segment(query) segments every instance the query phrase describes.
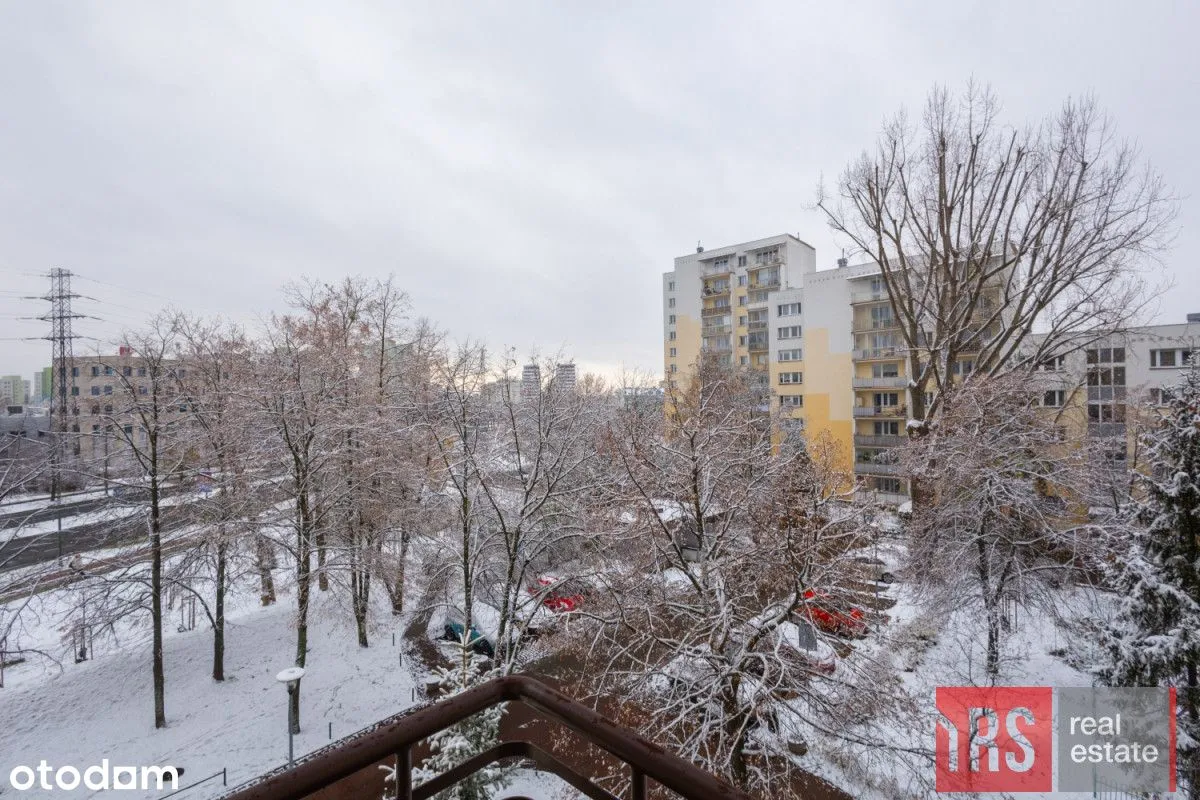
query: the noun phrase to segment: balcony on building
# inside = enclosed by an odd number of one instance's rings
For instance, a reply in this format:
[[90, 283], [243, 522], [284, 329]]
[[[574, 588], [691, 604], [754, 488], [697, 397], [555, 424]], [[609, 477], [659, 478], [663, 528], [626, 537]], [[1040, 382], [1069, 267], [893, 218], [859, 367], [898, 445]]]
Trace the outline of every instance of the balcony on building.
[[701, 262], [700, 268], [700, 275], [705, 278], [722, 276], [731, 274], [732, 268], [730, 264], [731, 260], [727, 257], [717, 259], [703, 262]]
[[886, 435], [854, 434], [854, 445], [864, 447], [886, 448], [899, 446], [905, 443], [906, 437], [895, 435]]
[[853, 388], [858, 389], [900, 389], [907, 388], [908, 380], [905, 376], [888, 376], [886, 377], [856, 377], [852, 379]]
[[876, 303], [890, 301], [887, 290], [882, 286], [875, 288], [864, 285], [863, 286], [852, 288], [850, 296], [850, 301], [852, 305]]
[[708, 279], [704, 281], [703, 292], [704, 296], [717, 296], [730, 294], [730, 283], [727, 277], [718, 279]]
[[709, 318], [705, 320], [701, 330], [702, 336], [712, 336], [728, 334], [732, 333], [732, 326], [730, 322], [722, 320], [719, 318]]
[[769, 350], [769, 341], [766, 334], [753, 334], [747, 337], [747, 347], [752, 352], [762, 352]]
[[892, 360], [903, 356], [903, 352], [900, 346], [888, 346], [890, 347], [858, 348], [854, 349], [852, 355], [853, 359], [857, 361], [886, 360]]
[[866, 418], [879, 417], [888, 418], [903, 417], [906, 412], [906, 405], [867, 405], [853, 407], [853, 416], [857, 418]]
[[701, 309], [701, 317], [710, 317], [723, 315], [731, 313], [731, 306], [728, 302], [723, 304], [717, 304], [710, 306], [706, 306]]
[[891, 476], [902, 474], [902, 470], [901, 465], [893, 463], [870, 461], [856, 461], [854, 466], [855, 472], [859, 474]]
[[[748, 278], [749, 289], [772, 290], [778, 289], [781, 285], [780, 272], [778, 266], [757, 265], [749, 271]], [[778, 261], [772, 263], [778, 265]]]
[[881, 491], [868, 488], [860, 489], [858, 493], [859, 498], [866, 502], [872, 502], [886, 506], [900, 506], [906, 503], [910, 502], [911, 498], [907, 494]]
[[[856, 309], [852, 318], [852, 332], [857, 333], [865, 333], [881, 331], [899, 330], [900, 326], [898, 319], [890, 313], [890, 306], [880, 306], [864, 309]], [[879, 314], [880, 309], [887, 309], [888, 314]]]

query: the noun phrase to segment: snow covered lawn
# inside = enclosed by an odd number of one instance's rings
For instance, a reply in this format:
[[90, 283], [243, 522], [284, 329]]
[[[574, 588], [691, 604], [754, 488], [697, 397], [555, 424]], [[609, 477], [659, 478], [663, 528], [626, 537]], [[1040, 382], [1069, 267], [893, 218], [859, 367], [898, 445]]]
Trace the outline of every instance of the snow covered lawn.
[[[273, 679], [278, 670], [293, 664], [295, 634], [292, 624], [294, 598], [282, 595], [275, 606], [259, 609], [250, 598], [231, 610], [226, 636], [226, 682], [211, 681], [211, 631], [199, 623], [195, 630], [177, 634], [169, 612], [165, 649], [167, 729], [154, 730], [148, 630], [127, 634], [120, 649], [97, 639], [97, 658], [75, 665], [59, 644], [63, 668], [45, 662], [24, 664], [5, 671], [5, 688], [0, 691], [0, 781], [7, 790], [9, 773], [16, 764], [36, 767], [43, 758], [53, 766], [72, 765], [81, 769], [109, 758], [110, 764], [169, 765], [185, 768], [184, 785], [227, 768], [231, 787], [287, 761], [285, 689]], [[330, 743], [330, 724], [335, 740], [413, 705], [411, 688], [417, 684], [407, 652], [401, 667], [399, 625], [380, 613], [375, 618], [398, 628], [395, 648], [389, 630], [376, 630], [371, 648], [358, 648], [348, 612], [336, 606], [332, 597], [318, 595], [311, 616], [307, 673], [302, 684], [302, 730], [295, 743], [297, 757]], [[223, 792], [219, 779], [185, 793], [188, 800], [216, 797]], [[69, 795], [80, 798], [104, 795], [80, 788]], [[47, 644], [58, 638], [53, 629], [44, 631]]]

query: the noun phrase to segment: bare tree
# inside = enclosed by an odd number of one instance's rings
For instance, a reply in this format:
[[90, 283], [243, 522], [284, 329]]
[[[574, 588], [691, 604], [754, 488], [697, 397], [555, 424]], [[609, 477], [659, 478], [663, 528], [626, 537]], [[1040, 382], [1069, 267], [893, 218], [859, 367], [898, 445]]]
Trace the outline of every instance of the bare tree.
[[834, 196], [821, 189], [817, 206], [826, 213], [832, 229], [877, 263], [900, 328], [900, 344], [907, 354], [914, 432], [936, 417], [948, 396], [959, 355], [971, 354], [975, 377], [989, 377], [1087, 346], [1092, 341], [1128, 324], [1143, 308], [1148, 295], [1138, 269], [1166, 245], [1177, 206], [1158, 175], [1144, 164], [1136, 146], [1118, 138], [1114, 125], [1090, 99], [1068, 100], [1057, 114], [1029, 127], [1011, 128], [1001, 123], [999, 103], [991, 93], [970, 84], [962, 97], [936, 87], [915, 126], [902, 113], [886, 124], [874, 153], [865, 153], [840, 176]]
[[916, 507], [910, 524], [909, 571], [932, 599], [942, 598], [958, 609], [979, 608], [986, 632], [985, 673], [992, 682], [1000, 676], [1002, 639], [1017, 607], [1033, 608], [1054, 615], [1054, 591], [1077, 563], [1088, 528], [1078, 526], [1080, 490], [1088, 481], [1086, 450], [1062, 441], [1052, 418], [1034, 403], [1025, 381], [1011, 374], [957, 388], [937, 427], [907, 447], [900, 458], [907, 473], [936, 488], [926, 502]]
[[100, 415], [102, 422], [115, 436], [135, 468], [134, 486], [147, 492], [147, 524], [149, 536], [150, 575], [148, 587], [152, 633], [152, 664], [155, 724], [157, 728], [165, 727], [165, 680], [163, 660], [163, 505], [165, 482], [181, 471], [185, 452], [179, 430], [187, 422], [180, 406], [186, 406], [179, 389], [176, 360], [179, 331], [177, 316], [171, 312], [162, 312], [153, 318], [143, 330], [126, 333], [117, 359], [100, 358], [101, 366], [113, 375], [119, 388], [111, 408]]
[[603, 575], [608, 589], [589, 615], [595, 622], [577, 629], [584, 666], [596, 695], [630, 697], [639, 705], [641, 728], [741, 787], [765, 796], [778, 796], [797, 773], [786, 743], [798, 737], [808, 715], [796, 698], [821, 695], [820, 676], [835, 668], [833, 651], [805, 618], [817, 588], [836, 595], [856, 536], [855, 516], [840, 493], [849, 481], [826, 451], [830, 443], [776, 438], [771, 418], [761, 411], [761, 399], [743, 375], [704, 361], [690, 386], [673, 394], [669, 420], [626, 408], [614, 424], [603, 454], [614, 466], [625, 528], [611, 533]]

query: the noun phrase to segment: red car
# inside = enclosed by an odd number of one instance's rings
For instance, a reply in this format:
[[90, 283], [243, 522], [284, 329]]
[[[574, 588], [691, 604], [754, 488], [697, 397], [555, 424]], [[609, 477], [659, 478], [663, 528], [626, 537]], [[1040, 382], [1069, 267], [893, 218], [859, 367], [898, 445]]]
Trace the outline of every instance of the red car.
[[554, 576], [539, 576], [533, 585], [528, 588], [529, 593], [535, 596], [539, 595], [543, 596], [542, 604], [553, 612], [573, 612], [582, 606], [584, 598], [582, 592], [570, 582]]
[[804, 594], [804, 598], [807, 602], [802, 614], [810, 619], [817, 628], [824, 632], [841, 636], [859, 637], [866, 635], [868, 628], [863, 609], [852, 605], [844, 611], [845, 605], [837, 602], [824, 590], [807, 589]]

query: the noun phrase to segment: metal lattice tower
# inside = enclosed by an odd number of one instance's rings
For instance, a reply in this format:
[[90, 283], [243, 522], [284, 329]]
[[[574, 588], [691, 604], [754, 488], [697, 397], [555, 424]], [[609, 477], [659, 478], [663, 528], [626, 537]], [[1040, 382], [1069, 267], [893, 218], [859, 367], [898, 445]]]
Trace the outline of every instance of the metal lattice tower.
[[[51, 323], [51, 334], [45, 338], [52, 343], [52, 379], [51, 427], [54, 439], [52, 446], [53, 469], [52, 480], [52, 499], [57, 499], [60, 491], [64, 441], [71, 430], [70, 420], [77, 415], [78, 403], [75, 394], [75, 367], [73, 349], [73, 340], [78, 337], [73, 333], [73, 320], [85, 316], [72, 312], [72, 299], [78, 297], [71, 289], [71, 271], [54, 267], [48, 273], [51, 283], [50, 293], [42, 298], [51, 304], [50, 314], [38, 318]], [[78, 444], [76, 440], [74, 453], [78, 455]]]

